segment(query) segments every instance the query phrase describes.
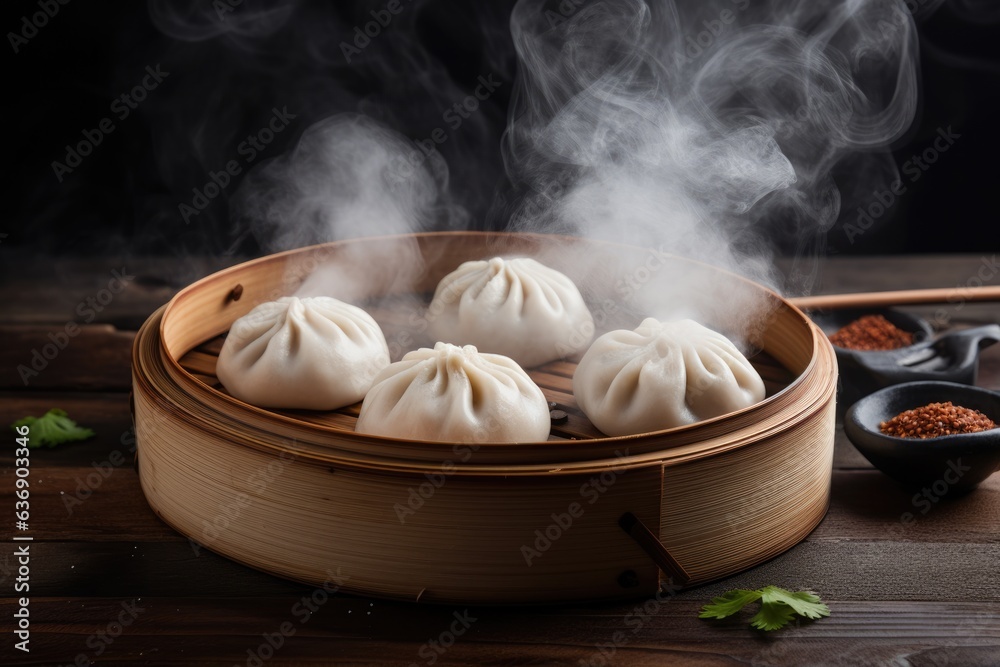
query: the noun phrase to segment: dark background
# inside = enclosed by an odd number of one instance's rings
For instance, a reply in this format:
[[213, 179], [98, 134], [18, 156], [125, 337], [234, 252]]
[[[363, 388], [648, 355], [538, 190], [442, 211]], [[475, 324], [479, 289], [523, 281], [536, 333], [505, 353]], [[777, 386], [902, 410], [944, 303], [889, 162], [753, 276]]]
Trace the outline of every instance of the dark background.
[[[238, 187], [239, 176], [187, 226], [177, 208], [232, 158], [247, 135], [265, 126], [273, 108], [286, 108], [298, 117], [257, 159], [282, 153], [312, 123], [337, 111], [361, 111], [415, 139], [426, 138], [441, 122], [442, 110], [474, 89], [479, 76], [493, 73], [505, 83], [439, 150], [451, 168], [451, 193], [471, 212], [473, 228], [502, 227], [504, 221], [488, 215], [491, 204], [506, 185], [498, 146], [517, 69], [507, 26], [513, 0], [485, 3], [402, 0], [406, 9], [349, 65], [339, 46], [385, 2], [301, 3], [294, 7], [243, 1], [230, 15], [239, 30], [211, 37], [194, 33], [208, 25], [195, 14], [168, 15], [162, 2], [101, 3], [71, 0], [15, 54], [6, 38], [5, 153], [8, 164], [3, 249], [21, 253], [70, 254], [148, 253], [159, 254], [260, 252], [251, 236], [229, 220], [227, 200]], [[828, 234], [827, 253], [994, 252], [1000, 245], [995, 204], [1000, 138], [996, 130], [1000, 101], [1000, 14], [950, 1], [920, 22], [922, 91], [920, 109], [912, 129], [893, 148], [897, 167], [932, 144], [940, 127], [962, 136], [892, 204], [873, 229], [850, 244], [842, 226], [857, 220], [857, 202], [845, 202], [838, 225]], [[109, 110], [113, 99], [141, 81], [147, 64], [171, 73], [126, 120], [118, 120]], [[116, 128], [60, 183], [50, 165], [110, 115]], [[22, 17], [40, 12], [37, 1], [6, 3], [5, 33], [22, 31]], [[154, 27], [153, 12], [161, 25], [184, 26], [188, 40], [175, 39]], [[270, 19], [239, 22], [267, 7]]]

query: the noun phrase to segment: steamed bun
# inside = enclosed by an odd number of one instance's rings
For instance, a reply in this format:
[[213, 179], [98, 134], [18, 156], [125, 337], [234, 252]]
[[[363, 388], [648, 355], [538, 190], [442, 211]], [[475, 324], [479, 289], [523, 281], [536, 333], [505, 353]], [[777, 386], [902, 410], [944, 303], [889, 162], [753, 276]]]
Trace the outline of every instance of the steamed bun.
[[724, 336], [692, 320], [662, 322], [648, 317], [634, 331], [618, 330], [604, 334], [595, 341], [580, 361], [573, 378], [573, 393], [580, 408], [597, 428], [608, 435], [614, 436], [661, 430], [709, 419], [753, 405], [765, 397], [764, 383], [755, 369], [731, 341]]
[[216, 374], [229, 393], [236, 398], [260, 407], [324, 410], [332, 410], [361, 401], [376, 375], [390, 363], [388, 347], [380, 327], [371, 316], [362, 309], [330, 297], [286, 297], [260, 304], [232, 325], [218, 359]]
[[356, 426], [356, 432], [418, 440], [464, 442], [530, 442], [547, 440], [550, 428], [549, 408], [542, 391], [514, 361], [501, 355], [480, 353], [474, 346], [459, 346], [438, 342], [433, 349], [423, 348], [410, 352], [380, 373], [364, 400]]
[[461, 345], [473, 345], [484, 352], [508, 356], [524, 367], [534, 367], [585, 349], [592, 338], [594, 329], [593, 319], [577, 287], [567, 276], [530, 258], [507, 259], [496, 257], [489, 260], [465, 262], [440, 281], [429, 308], [430, 333], [438, 340]]

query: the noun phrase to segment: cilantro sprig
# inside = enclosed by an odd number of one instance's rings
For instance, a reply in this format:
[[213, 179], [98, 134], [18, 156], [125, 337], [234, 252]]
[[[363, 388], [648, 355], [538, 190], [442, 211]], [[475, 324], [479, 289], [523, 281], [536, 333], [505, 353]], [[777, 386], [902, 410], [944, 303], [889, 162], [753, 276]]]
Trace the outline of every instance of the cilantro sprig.
[[737, 589], [726, 592], [723, 596], [714, 598], [711, 603], [703, 606], [698, 618], [709, 619], [722, 619], [737, 613], [750, 604], [760, 600], [760, 609], [750, 620], [751, 626], [760, 630], [769, 631], [781, 629], [797, 615], [812, 619], [830, 616], [830, 608], [822, 602], [818, 596], [809, 591], [792, 592], [776, 586], [767, 586], [758, 590]]
[[38, 448], [44, 445], [51, 447], [58, 445], [87, 439], [96, 435], [93, 430], [80, 426], [68, 416], [64, 410], [52, 408], [41, 417], [29, 416], [21, 419], [12, 424], [12, 428], [16, 429], [22, 426], [28, 426], [28, 447], [33, 448]]

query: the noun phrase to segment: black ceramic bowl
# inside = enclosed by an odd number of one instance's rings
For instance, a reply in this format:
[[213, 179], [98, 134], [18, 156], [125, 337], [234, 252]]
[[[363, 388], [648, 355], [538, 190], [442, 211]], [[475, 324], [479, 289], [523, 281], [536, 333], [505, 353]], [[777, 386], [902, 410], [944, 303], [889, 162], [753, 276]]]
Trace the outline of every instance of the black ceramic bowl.
[[975, 433], [944, 436], [926, 439], [893, 437], [881, 433], [879, 425], [904, 411], [936, 402], [951, 402], [956, 405], [980, 411], [995, 422], [1000, 424], [1000, 393], [972, 386], [946, 382], [930, 381], [898, 384], [880, 390], [858, 401], [848, 410], [844, 423], [847, 437], [875, 467], [909, 488], [929, 489], [937, 498], [952, 492], [959, 493], [972, 489], [1000, 468], [1000, 428]]
[[864, 315], [880, 314], [899, 328], [914, 334], [914, 344], [899, 349], [883, 351], [860, 351], [834, 346], [838, 362], [840, 378], [839, 406], [847, 406], [881, 388], [904, 382], [925, 381], [943, 381], [974, 385], [977, 377], [979, 350], [1000, 340], [1000, 325], [996, 324], [949, 332], [932, 341], [932, 329], [924, 319], [890, 308], [861, 310], [845, 310], [811, 314], [811, 318], [828, 335]]

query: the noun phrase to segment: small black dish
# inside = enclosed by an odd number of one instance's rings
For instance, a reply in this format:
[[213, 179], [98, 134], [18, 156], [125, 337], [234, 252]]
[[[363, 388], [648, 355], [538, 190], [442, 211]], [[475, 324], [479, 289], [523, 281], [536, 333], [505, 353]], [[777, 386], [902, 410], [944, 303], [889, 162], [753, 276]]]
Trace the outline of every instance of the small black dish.
[[956, 405], [980, 411], [1000, 425], [1000, 393], [968, 385], [945, 382], [930, 381], [899, 384], [882, 389], [858, 401], [848, 410], [844, 423], [845, 432], [848, 438], [873, 465], [908, 488], [927, 488], [938, 497], [950, 492], [959, 493], [972, 489], [1000, 468], [1000, 428], [975, 433], [952, 435], [925, 439], [888, 436], [880, 431], [879, 425], [902, 412], [936, 402], [951, 402]]
[[845, 310], [811, 314], [813, 321], [828, 335], [865, 315], [880, 314], [899, 328], [914, 334], [914, 344], [899, 349], [883, 351], [862, 351], [834, 346], [840, 373], [840, 394], [838, 398], [840, 406], [849, 406], [863, 397], [881, 388], [905, 382], [924, 381], [942, 381], [974, 385], [977, 379], [979, 351], [1000, 340], [1000, 325], [996, 324], [949, 332], [933, 340], [931, 326], [924, 319], [890, 308]]

